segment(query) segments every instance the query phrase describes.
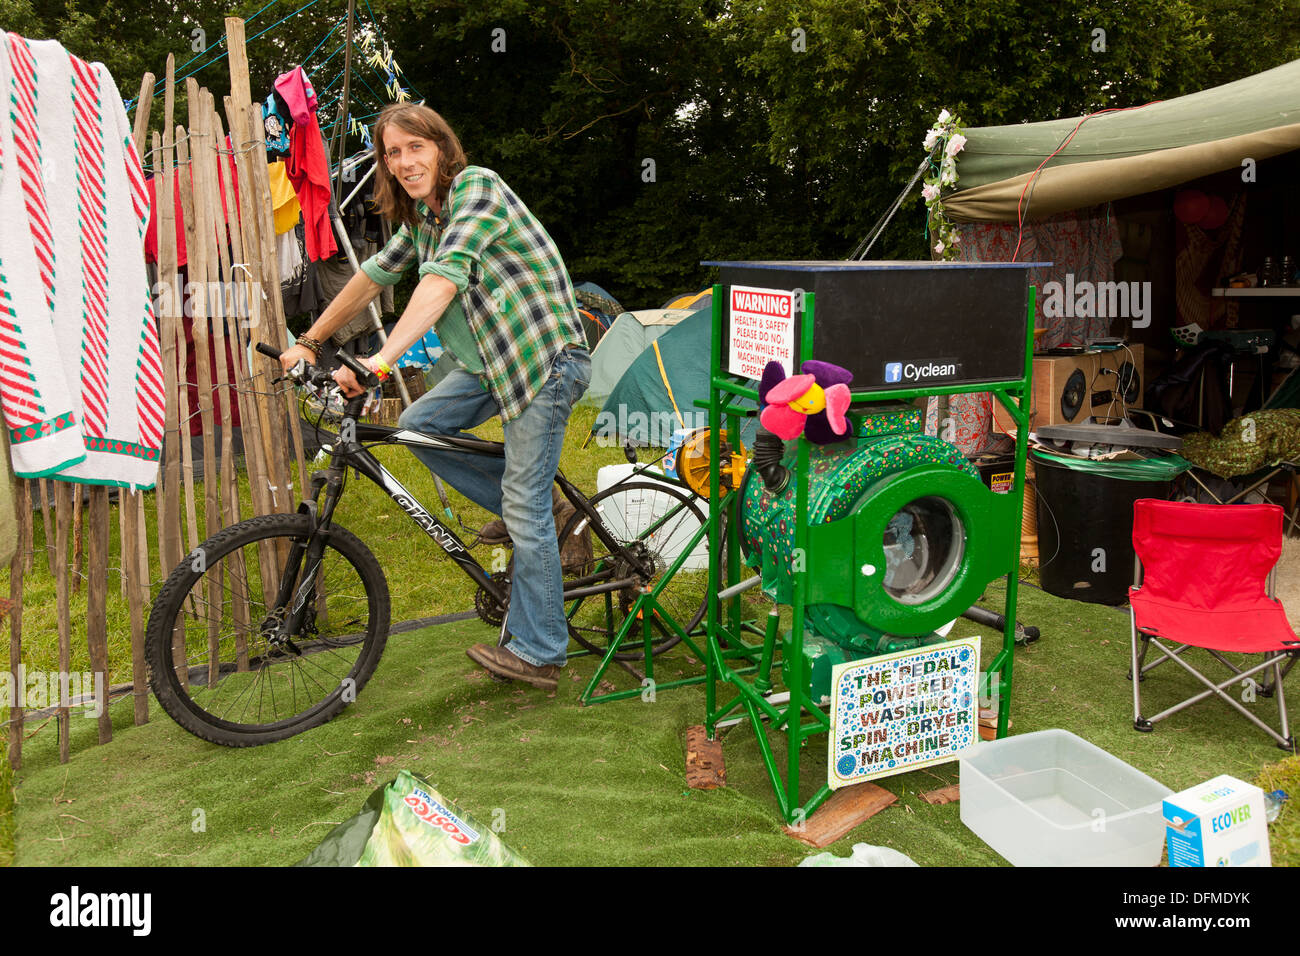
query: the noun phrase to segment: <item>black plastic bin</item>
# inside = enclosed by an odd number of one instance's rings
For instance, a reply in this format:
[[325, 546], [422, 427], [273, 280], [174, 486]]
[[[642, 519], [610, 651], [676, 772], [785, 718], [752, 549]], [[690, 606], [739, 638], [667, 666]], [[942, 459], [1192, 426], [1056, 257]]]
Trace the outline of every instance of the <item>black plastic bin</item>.
[[1169, 499], [1174, 479], [1189, 463], [1176, 456], [1137, 462], [1108, 462], [1068, 458], [1032, 449], [1029, 455], [1035, 473], [1041, 587], [1053, 595], [1093, 603], [1120, 605], [1128, 602], [1128, 589], [1133, 582], [1134, 554], [1132, 543], [1133, 502], [1140, 498]]

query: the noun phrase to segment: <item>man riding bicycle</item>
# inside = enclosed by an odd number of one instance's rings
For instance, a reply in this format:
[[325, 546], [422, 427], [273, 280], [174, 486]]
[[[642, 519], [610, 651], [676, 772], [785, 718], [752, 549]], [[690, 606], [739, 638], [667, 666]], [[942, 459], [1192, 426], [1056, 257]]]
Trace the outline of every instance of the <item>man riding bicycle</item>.
[[[437, 322], [440, 339], [461, 365], [400, 415], [400, 426], [429, 435], [458, 435], [498, 414], [503, 420], [505, 457], [493, 458], [440, 449], [413, 449], [431, 470], [471, 500], [502, 517], [516, 551], [507, 626], [513, 640], [504, 648], [476, 643], [467, 656], [492, 673], [553, 690], [566, 659], [569, 636], [563, 600], [562, 569], [552, 509], [552, 488], [571, 408], [588, 387], [591, 365], [570, 279], [557, 248], [537, 219], [493, 170], [469, 165], [455, 134], [438, 113], [425, 106], [402, 104], [387, 107], [376, 120], [376, 201], [381, 213], [400, 226], [385, 247], [367, 261], [316, 321], [280, 359], [287, 370], [300, 359], [318, 361], [323, 341], [414, 266], [421, 277], [408, 305], [380, 352], [360, 361], [383, 379], [392, 373], [394, 363]], [[363, 391], [352, 372], [342, 367], [333, 376], [348, 396]]]

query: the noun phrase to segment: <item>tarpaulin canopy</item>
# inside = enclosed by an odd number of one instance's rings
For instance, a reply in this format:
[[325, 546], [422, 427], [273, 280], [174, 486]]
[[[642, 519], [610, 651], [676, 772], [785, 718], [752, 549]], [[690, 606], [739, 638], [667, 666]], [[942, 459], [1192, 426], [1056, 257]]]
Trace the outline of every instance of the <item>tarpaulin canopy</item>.
[[[1026, 216], [1036, 218], [1170, 187], [1240, 165], [1247, 159], [1258, 161], [1300, 148], [1300, 59], [1265, 72], [1226, 85], [1125, 111], [1095, 115], [1082, 124], [1072, 141], [1049, 161], [1034, 182]], [[958, 165], [963, 188], [944, 201], [946, 210], [956, 220], [987, 222], [1016, 221], [1021, 197], [1039, 165], [1059, 147], [1081, 121], [1076, 117], [1039, 123], [970, 128]]]

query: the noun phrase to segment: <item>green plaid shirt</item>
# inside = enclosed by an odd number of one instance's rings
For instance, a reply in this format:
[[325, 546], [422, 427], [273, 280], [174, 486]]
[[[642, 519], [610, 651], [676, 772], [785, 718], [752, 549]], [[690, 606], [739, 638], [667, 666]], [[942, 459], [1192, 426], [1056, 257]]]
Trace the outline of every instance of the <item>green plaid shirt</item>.
[[484, 367], [483, 379], [508, 422], [523, 411], [546, 382], [556, 358], [566, 345], [587, 345], [570, 279], [556, 245], [536, 218], [494, 171], [471, 165], [453, 179], [439, 216], [420, 200], [415, 206], [424, 219], [413, 231], [404, 223], [383, 249], [360, 265], [363, 272], [379, 285], [393, 285], [417, 262], [419, 275], [437, 274], [454, 283]]

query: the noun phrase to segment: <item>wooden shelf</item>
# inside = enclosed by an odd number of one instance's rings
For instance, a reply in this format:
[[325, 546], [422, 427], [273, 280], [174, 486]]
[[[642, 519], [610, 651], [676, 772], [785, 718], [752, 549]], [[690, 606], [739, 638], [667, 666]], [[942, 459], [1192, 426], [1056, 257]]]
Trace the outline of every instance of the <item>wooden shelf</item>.
[[1300, 286], [1288, 286], [1290, 287], [1248, 288], [1226, 288], [1216, 287], [1211, 291], [1214, 297], [1300, 297]]

